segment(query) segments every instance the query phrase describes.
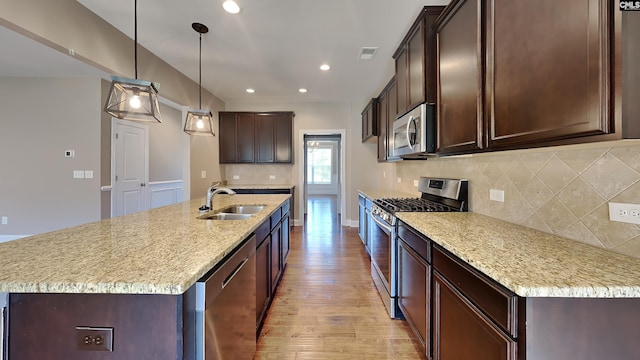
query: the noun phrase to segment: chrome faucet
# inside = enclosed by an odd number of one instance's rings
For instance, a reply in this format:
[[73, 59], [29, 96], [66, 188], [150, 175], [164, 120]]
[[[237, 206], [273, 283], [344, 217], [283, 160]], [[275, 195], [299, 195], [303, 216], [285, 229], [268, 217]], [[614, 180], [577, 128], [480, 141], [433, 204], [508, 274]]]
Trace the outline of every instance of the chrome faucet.
[[213, 186], [209, 188], [208, 187], [206, 198], [206, 206], [208, 206], [210, 210], [211, 209], [213, 208], [212, 203], [214, 195], [218, 194], [219, 193], [225, 193], [231, 195], [237, 194], [236, 193], [236, 192], [229, 188], [216, 188]]

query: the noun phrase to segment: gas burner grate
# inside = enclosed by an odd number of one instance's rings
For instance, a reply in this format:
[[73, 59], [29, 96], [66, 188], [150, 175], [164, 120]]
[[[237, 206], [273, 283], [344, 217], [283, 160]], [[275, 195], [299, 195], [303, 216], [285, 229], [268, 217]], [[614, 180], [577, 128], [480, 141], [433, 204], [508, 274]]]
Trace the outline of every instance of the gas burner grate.
[[459, 211], [459, 210], [446, 205], [422, 198], [385, 198], [383, 199], [377, 199], [376, 202], [380, 207], [392, 213], [399, 212], [444, 212]]

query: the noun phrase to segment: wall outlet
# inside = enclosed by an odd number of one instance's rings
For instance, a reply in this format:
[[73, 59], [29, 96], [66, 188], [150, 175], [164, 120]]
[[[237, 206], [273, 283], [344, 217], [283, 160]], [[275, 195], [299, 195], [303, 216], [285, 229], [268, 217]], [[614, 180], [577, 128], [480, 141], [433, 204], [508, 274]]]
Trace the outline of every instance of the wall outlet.
[[206, 176], [206, 172], [207, 171], [203, 170], [201, 172], [201, 178], [204, 179], [205, 179], [207, 175]]
[[386, 171], [383, 170], [383, 178], [386, 178]]
[[490, 189], [490, 200], [500, 202], [504, 202], [504, 190]]
[[414, 187], [418, 187], [419, 181], [417, 180], [413, 180], [413, 185]]
[[2, 216], [1, 220], [1, 224], [3, 225], [7, 225], [8, 223], [8, 217], [6, 216]]
[[401, 183], [402, 181], [401, 177], [397, 177], [397, 183]]
[[276, 178], [276, 176], [274, 175], [270, 175], [269, 178], [271, 180], [275, 180]]
[[235, 180], [239, 180], [240, 179], [239, 175], [233, 175], [233, 179]]
[[113, 351], [113, 328], [92, 327], [76, 326], [77, 350], [82, 351], [106, 351], [110, 352]]
[[90, 179], [93, 178], [93, 170], [85, 170], [84, 173], [84, 178]]
[[611, 221], [623, 222], [627, 223], [640, 224], [640, 204], [636, 204], [618, 203], [609, 202], [609, 217]]
[[77, 179], [81, 179], [85, 177], [85, 172], [82, 170], [74, 170], [73, 173], [73, 178]]

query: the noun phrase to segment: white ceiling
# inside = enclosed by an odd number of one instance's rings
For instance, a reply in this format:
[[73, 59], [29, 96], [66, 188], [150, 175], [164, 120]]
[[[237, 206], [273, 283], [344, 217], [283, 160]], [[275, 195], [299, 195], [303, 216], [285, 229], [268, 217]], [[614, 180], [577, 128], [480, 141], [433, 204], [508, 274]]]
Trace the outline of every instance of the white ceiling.
[[[237, 15], [227, 14], [221, 7], [222, 0], [138, 0], [138, 42], [143, 46], [195, 81], [198, 82], [198, 35], [191, 27], [191, 23], [199, 22], [209, 26], [209, 33], [203, 35], [202, 50], [202, 86], [226, 102], [336, 102], [351, 101], [362, 102], [377, 95], [393, 74], [394, 64], [392, 55], [423, 5], [444, 5], [450, 0], [237, 0], [243, 11]], [[17, 47], [4, 47], [28, 51], [29, 61], [23, 56], [15, 56], [15, 60], [0, 57], [0, 76], [7, 76], [7, 72], [43, 76], [47, 70], [78, 75], [92, 72], [91, 68], [70, 57], [45, 47], [19, 35], [6, 35], [10, 30], [0, 29], [0, 39], [13, 38]], [[133, 39], [134, 28], [133, 0], [77, 0], [83, 5]], [[360, 61], [358, 55], [361, 47], [378, 47], [376, 57], [369, 61]], [[326, 62], [333, 67], [328, 73], [320, 71], [319, 66]], [[246, 94], [245, 88], [255, 88], [256, 94]], [[297, 93], [300, 87], [308, 88], [307, 94]], [[29, 45], [19, 44], [20, 40], [29, 42]]]

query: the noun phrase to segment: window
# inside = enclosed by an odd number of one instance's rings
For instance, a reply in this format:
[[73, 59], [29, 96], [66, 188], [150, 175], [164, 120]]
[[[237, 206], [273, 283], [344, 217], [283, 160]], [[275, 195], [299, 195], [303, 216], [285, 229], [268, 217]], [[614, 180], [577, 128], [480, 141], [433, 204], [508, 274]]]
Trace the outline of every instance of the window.
[[332, 184], [332, 164], [333, 152], [331, 146], [324, 146], [317, 143], [312, 141], [307, 143], [307, 184]]

